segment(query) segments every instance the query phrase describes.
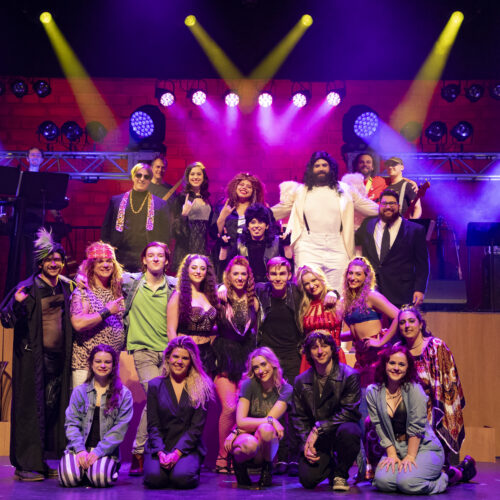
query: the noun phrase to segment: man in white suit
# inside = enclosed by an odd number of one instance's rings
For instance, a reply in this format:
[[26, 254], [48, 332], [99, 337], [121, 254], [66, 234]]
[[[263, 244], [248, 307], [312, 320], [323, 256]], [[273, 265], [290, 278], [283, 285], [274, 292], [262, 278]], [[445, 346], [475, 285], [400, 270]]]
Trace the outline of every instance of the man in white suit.
[[342, 286], [342, 275], [350, 259], [354, 258], [354, 209], [365, 216], [377, 215], [378, 205], [360, 194], [346, 184], [338, 181], [338, 163], [325, 151], [318, 151], [313, 153], [304, 173], [304, 185], [290, 181], [280, 184], [280, 203], [271, 208], [276, 219], [289, 218], [287, 233], [291, 233], [291, 240], [296, 268], [305, 265], [316, 265], [325, 272], [329, 285], [339, 291]]

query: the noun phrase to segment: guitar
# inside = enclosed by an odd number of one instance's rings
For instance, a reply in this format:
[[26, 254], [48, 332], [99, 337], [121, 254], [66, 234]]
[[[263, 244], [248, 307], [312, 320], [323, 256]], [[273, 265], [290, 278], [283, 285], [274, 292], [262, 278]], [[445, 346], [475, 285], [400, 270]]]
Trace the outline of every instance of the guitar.
[[413, 213], [416, 203], [422, 198], [423, 198], [427, 190], [430, 186], [430, 183], [431, 182], [427, 181], [421, 185], [418, 189], [416, 196], [411, 202], [408, 207], [404, 215], [403, 216], [407, 219], [411, 218], [410, 217]]

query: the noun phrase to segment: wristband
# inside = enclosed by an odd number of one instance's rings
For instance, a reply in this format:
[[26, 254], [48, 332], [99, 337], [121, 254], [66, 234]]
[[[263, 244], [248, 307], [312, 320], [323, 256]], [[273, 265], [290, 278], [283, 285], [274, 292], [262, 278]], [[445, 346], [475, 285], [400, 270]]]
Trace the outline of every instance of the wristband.
[[272, 416], [267, 416], [267, 422], [272, 425], [273, 425], [274, 420]]
[[101, 317], [102, 321], [104, 321], [112, 314], [110, 310], [106, 307], [104, 307], [99, 313]]

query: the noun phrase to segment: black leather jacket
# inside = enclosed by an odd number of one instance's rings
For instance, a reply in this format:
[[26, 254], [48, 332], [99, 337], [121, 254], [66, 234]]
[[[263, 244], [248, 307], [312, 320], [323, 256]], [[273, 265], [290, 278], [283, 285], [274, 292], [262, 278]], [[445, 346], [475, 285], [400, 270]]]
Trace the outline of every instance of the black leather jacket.
[[306, 440], [312, 428], [316, 424], [318, 431], [319, 437], [335, 431], [336, 427], [345, 422], [358, 422], [361, 417], [359, 410], [361, 395], [359, 374], [356, 370], [342, 363], [335, 364], [325, 384], [321, 398], [320, 399], [318, 383], [315, 379], [315, 370], [311, 368], [297, 377], [295, 381], [292, 404], [292, 421], [297, 433], [301, 439], [301, 449], [303, 449]]

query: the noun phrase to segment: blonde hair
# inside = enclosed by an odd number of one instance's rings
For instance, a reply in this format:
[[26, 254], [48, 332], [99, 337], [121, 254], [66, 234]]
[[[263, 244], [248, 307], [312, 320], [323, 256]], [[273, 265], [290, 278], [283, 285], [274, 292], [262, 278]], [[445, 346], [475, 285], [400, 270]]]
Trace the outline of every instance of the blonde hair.
[[303, 328], [303, 319], [310, 307], [312, 301], [304, 288], [302, 280], [304, 276], [309, 273], [318, 279], [322, 283], [323, 287], [320, 298], [322, 301], [328, 292], [332, 290], [328, 285], [326, 276], [320, 268], [313, 266], [304, 265], [299, 268], [296, 273], [296, 277], [297, 285], [301, 293], [301, 300], [299, 308], [299, 323], [301, 328]]
[[133, 179], [135, 175], [138, 171], [143, 169], [147, 171], [151, 178], [152, 178], [152, 171], [151, 166], [145, 163], [138, 163], [131, 169], [130, 174], [130, 178]]
[[[369, 261], [364, 257], [356, 257], [350, 261], [344, 273], [343, 316], [350, 314], [355, 309], [359, 308], [361, 311], [366, 312], [368, 307], [367, 304], [367, 300], [369, 293], [375, 289], [376, 282], [374, 270]], [[347, 277], [350, 267], [355, 265], [362, 267], [366, 277], [364, 282], [358, 289], [354, 290], [349, 286]]]
[[256, 377], [252, 368], [252, 360], [259, 356], [263, 357], [270, 363], [273, 368], [273, 384], [279, 393], [286, 381], [283, 377], [283, 372], [278, 359], [273, 350], [268, 347], [260, 347], [251, 352], [248, 357], [246, 363], [246, 372], [243, 377], [242, 381], [248, 379], [252, 379]]

